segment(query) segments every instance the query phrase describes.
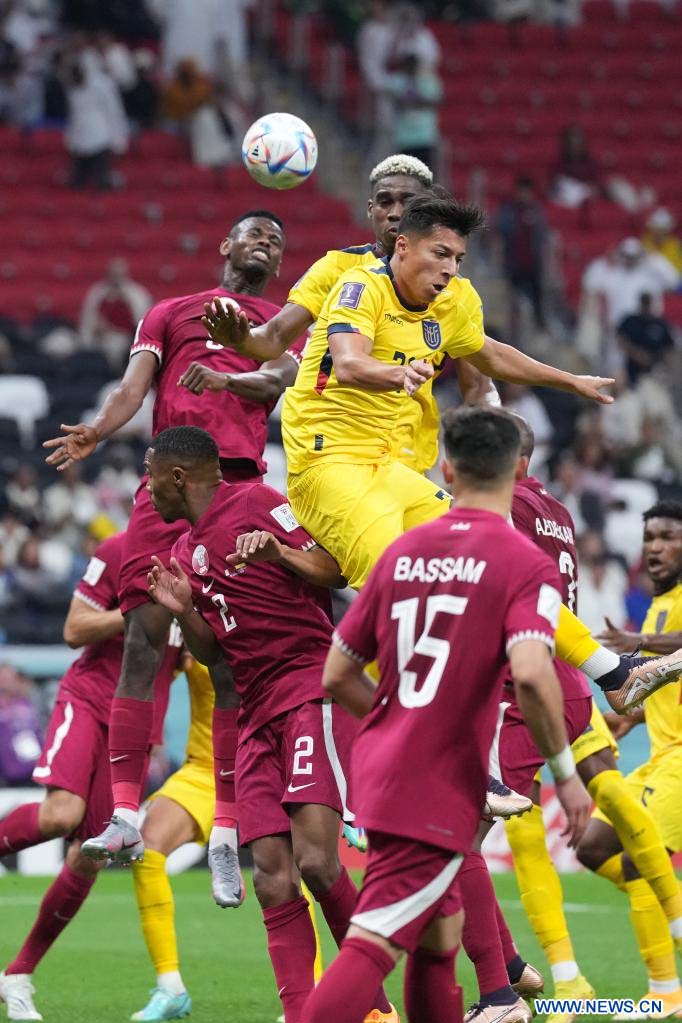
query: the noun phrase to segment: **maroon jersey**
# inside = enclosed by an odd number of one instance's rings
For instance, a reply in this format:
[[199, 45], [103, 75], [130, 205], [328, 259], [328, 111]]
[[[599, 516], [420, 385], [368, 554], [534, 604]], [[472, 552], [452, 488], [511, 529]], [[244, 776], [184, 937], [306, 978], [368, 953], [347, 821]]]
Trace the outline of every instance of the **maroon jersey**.
[[[206, 303], [217, 297], [229, 300], [237, 309], [246, 313], [252, 326], [263, 324], [276, 314], [280, 307], [258, 297], [230, 293], [220, 287], [206, 292], [162, 301], [155, 305], [139, 323], [131, 349], [131, 356], [141, 351], [152, 351], [159, 361], [153, 417], [154, 436], [168, 427], [187, 425], [200, 427], [209, 432], [218, 445], [221, 458], [247, 459], [256, 464], [259, 475], [266, 471], [263, 455], [267, 437], [267, 419], [274, 406], [249, 401], [227, 391], [213, 392], [207, 390], [199, 396], [178, 384], [178, 380], [194, 360], [218, 372], [241, 373], [259, 369], [261, 364], [213, 341], [201, 321]], [[299, 364], [306, 340], [302, 337], [287, 353]]]
[[[123, 632], [109, 639], [87, 645], [79, 657], [70, 667], [61, 682], [60, 693], [89, 705], [101, 723], [108, 725], [112, 700], [119, 678], [123, 652]], [[75, 590], [76, 597], [99, 611], [108, 611], [119, 607], [118, 590], [122, 548], [125, 534], [121, 533], [106, 540], [98, 546]], [[182, 638], [179, 628], [173, 623], [166, 652], [154, 684], [155, 711], [152, 743], [156, 744], [162, 742], [163, 724], [168, 703], [170, 685], [178, 664]]]
[[234, 674], [236, 687], [242, 701], [239, 718], [240, 741], [277, 716], [308, 701], [322, 698], [321, 675], [333, 631], [327, 609], [329, 592], [317, 589], [275, 561], [238, 566], [227, 566], [224, 558], [234, 553], [237, 536], [257, 529], [269, 531], [287, 547], [305, 549], [314, 546], [314, 541], [298, 523], [284, 495], [261, 483], [232, 485], [221, 482], [209, 508], [193, 528], [177, 541], [173, 553], [191, 580], [194, 605], [212, 629]]
[[387, 549], [334, 634], [335, 644], [364, 664], [378, 657], [381, 680], [371, 712], [362, 723], [353, 754], [353, 786], [356, 816], [364, 827], [463, 852], [469, 850], [480, 820], [488, 776], [488, 762], [502, 694], [502, 668], [512, 645], [527, 639], [539, 639], [552, 649], [560, 602], [558, 570], [548, 557], [496, 515], [487, 511], [455, 508], [433, 522], [409, 531]]
[[[566, 507], [545, 490], [541, 482], [532, 476], [516, 483], [512, 507], [512, 520], [515, 527], [552, 558], [560, 571], [562, 601], [573, 613], [577, 612], [577, 553], [575, 543], [575, 527], [571, 516]], [[591, 696], [591, 692], [586, 678], [582, 672], [557, 658], [555, 665], [565, 699], [579, 699]]]

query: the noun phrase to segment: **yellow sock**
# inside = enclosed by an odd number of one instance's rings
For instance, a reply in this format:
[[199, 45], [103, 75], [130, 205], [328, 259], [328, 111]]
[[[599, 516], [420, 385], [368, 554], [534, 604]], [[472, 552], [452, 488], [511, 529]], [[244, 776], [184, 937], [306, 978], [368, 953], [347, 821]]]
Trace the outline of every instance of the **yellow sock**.
[[644, 806], [635, 798], [619, 770], [603, 771], [588, 783], [588, 791], [597, 805], [613, 825], [625, 850], [641, 877], [649, 883], [669, 922], [682, 918], [682, 895], [679, 884], [656, 823]]
[[630, 902], [630, 916], [637, 940], [641, 956], [647, 968], [650, 981], [661, 982], [677, 982], [677, 975], [672, 940], [669, 935], [665, 916], [648, 882], [641, 878], [625, 882], [625, 889]]
[[317, 985], [324, 971], [321, 944], [316, 919], [315, 902], [314, 898], [305, 884], [301, 882], [303, 896], [307, 899], [309, 906], [309, 911], [315, 935], [316, 943], [316, 954], [314, 966], [314, 980]]
[[166, 857], [157, 851], [146, 849], [143, 860], [133, 863], [133, 878], [143, 934], [157, 975], [179, 970], [179, 962], [174, 919], [174, 900], [169, 880], [166, 871]]
[[551, 965], [576, 961], [563, 910], [563, 894], [560, 881], [548, 852], [541, 808], [534, 805], [530, 812], [522, 817], [515, 817], [505, 821], [505, 828], [512, 852], [522, 903], [532, 927]]
[[580, 667], [590, 656], [600, 649], [600, 644], [595, 641], [586, 625], [565, 606], [561, 605], [555, 639], [556, 643], [556, 656], [576, 667]]
[[618, 853], [606, 860], [596, 871], [598, 875], [606, 879], [623, 891], [625, 891], [625, 881], [622, 863], [622, 854]]

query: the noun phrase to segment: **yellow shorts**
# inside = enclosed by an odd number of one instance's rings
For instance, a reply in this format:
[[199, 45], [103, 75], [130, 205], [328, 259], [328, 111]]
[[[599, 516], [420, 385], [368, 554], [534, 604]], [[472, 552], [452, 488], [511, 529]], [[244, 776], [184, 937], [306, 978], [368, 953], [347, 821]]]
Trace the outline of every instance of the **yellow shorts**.
[[388, 546], [408, 529], [437, 518], [450, 508], [450, 496], [425, 477], [396, 460], [376, 465], [324, 461], [301, 473], [288, 476], [288, 497], [298, 521], [338, 562], [349, 585], [357, 589], [363, 585], [377, 560]]
[[199, 834], [197, 841], [207, 845], [213, 825], [215, 810], [215, 786], [213, 768], [213, 763], [209, 761], [196, 761], [188, 760], [177, 771], [168, 778], [160, 789], [149, 797], [149, 802], [159, 796], [163, 796], [179, 804], [196, 822]]
[[593, 701], [591, 718], [588, 726], [582, 734], [573, 742], [571, 748], [577, 765], [593, 754], [605, 749], [610, 748], [616, 757], [619, 756], [618, 746], [597, 704]]
[[[658, 754], [626, 776], [625, 780], [632, 793], [648, 810], [658, 825], [666, 848], [673, 852], [682, 851], [682, 801], [680, 797], [682, 790], [682, 747], [674, 746], [668, 750]], [[610, 823], [607, 817], [596, 808], [592, 816], [596, 819]]]

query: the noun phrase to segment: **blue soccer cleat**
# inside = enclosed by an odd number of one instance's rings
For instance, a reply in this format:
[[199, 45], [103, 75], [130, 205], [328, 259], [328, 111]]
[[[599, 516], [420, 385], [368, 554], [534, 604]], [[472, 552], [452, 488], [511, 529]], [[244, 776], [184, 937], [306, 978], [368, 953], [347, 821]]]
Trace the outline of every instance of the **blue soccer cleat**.
[[188, 1016], [191, 1012], [192, 1002], [188, 993], [174, 994], [168, 990], [158, 987], [153, 989], [148, 1003], [143, 1009], [133, 1014], [130, 1018], [133, 1023], [140, 1021], [146, 1021], [146, 1023], [161, 1023], [161, 1021], [180, 1019]]
[[347, 842], [349, 848], [353, 847], [364, 853], [367, 851], [368, 845], [367, 835], [365, 829], [361, 827], [356, 828], [345, 822], [342, 831], [342, 836]]

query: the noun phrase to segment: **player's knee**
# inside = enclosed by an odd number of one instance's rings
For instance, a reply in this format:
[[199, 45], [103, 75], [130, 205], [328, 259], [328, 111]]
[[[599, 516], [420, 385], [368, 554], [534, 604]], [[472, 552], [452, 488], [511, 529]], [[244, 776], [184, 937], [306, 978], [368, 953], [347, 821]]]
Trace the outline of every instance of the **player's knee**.
[[610, 819], [614, 818], [614, 813], [623, 802], [623, 797], [629, 795], [627, 784], [619, 770], [601, 770], [591, 778], [588, 784], [588, 790], [601, 812]]
[[589, 835], [585, 835], [579, 844], [576, 850], [576, 856], [581, 865], [595, 873], [601, 865], [608, 859], [611, 854], [600, 842], [591, 839]]
[[39, 821], [41, 832], [46, 839], [62, 837], [68, 834], [78, 827], [83, 818], [84, 810], [84, 801], [79, 797], [63, 791], [50, 793], [40, 807]]
[[330, 890], [338, 878], [340, 871], [340, 864], [336, 849], [326, 850], [317, 846], [309, 846], [300, 851], [296, 857], [296, 864], [303, 880], [314, 896], [317, 898]]
[[81, 853], [81, 845], [80, 841], [74, 841], [69, 847], [66, 858], [66, 862], [73, 872], [81, 877], [88, 878], [94, 877], [106, 865], [106, 861], [94, 861], [87, 858]]
[[296, 896], [296, 890], [292, 881], [291, 870], [283, 866], [277, 866], [254, 862], [253, 875], [253, 881], [255, 893], [260, 905], [265, 908], [283, 904]]

